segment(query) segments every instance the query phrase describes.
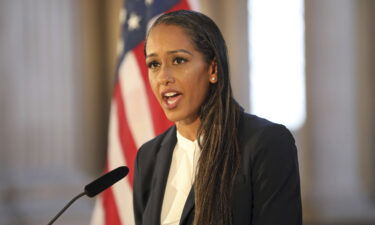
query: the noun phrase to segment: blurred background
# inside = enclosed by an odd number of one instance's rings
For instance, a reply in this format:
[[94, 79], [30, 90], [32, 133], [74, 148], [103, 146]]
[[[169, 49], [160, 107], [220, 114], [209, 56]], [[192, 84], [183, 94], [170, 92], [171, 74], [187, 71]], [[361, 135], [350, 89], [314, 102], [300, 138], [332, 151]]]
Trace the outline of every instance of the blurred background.
[[[213, 18], [222, 30], [229, 48], [233, 88], [236, 98], [248, 112], [254, 112], [273, 120], [272, 115], [286, 114], [285, 122], [294, 134], [298, 147], [303, 200], [304, 225], [366, 225], [375, 224], [375, 87], [375, 24], [375, 0], [309, 0], [291, 1], [290, 7], [297, 6], [296, 18], [282, 19], [294, 14], [287, 11], [287, 3], [271, 4], [260, 6], [260, 0], [199, 0], [200, 10]], [[28, 225], [45, 224], [75, 195], [81, 192], [83, 186], [103, 172], [106, 151], [109, 109], [116, 64], [116, 47], [119, 36], [119, 13], [122, 6], [122, 0], [0, 0], [0, 207], [0, 225]], [[276, 99], [282, 107], [271, 110], [274, 114], [267, 114], [258, 103], [263, 101], [251, 87], [255, 85], [259, 88], [262, 82], [255, 78], [259, 75], [266, 79], [269, 88], [282, 88], [269, 98], [271, 102], [291, 88], [282, 84], [285, 80], [298, 89], [289, 96], [298, 96], [295, 102], [292, 98]], [[85, 197], [72, 206], [56, 224], [89, 224], [94, 201]], [[298, 61], [296, 77], [288, 78], [282, 64], [284, 58], [294, 58]], [[295, 50], [296, 54], [289, 56], [290, 51], [284, 48], [280, 54], [271, 46], [282, 46], [285, 39], [294, 39], [299, 49]], [[259, 53], [263, 53], [263, 64], [256, 65]], [[272, 77], [268, 77], [261, 71], [272, 71]], [[295, 21], [294, 25], [276, 23]], [[284, 110], [294, 107], [297, 111], [289, 112]], [[258, 48], [262, 43], [266, 46], [264, 50]], [[288, 30], [297, 26], [297, 31]], [[298, 119], [293, 125], [293, 118]]]

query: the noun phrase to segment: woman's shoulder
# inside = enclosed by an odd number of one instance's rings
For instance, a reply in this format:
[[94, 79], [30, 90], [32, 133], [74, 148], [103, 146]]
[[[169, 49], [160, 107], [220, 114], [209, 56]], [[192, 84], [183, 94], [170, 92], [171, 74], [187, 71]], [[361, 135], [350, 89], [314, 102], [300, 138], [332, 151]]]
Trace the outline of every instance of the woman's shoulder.
[[287, 174], [291, 172], [298, 174], [298, 161], [297, 150], [294, 139], [291, 133], [284, 125], [278, 124], [257, 116], [244, 113], [241, 116], [239, 127], [239, 134], [238, 132], [240, 150], [242, 155], [244, 173], [246, 174], [250, 171], [252, 174], [267, 170], [267, 176], [272, 177], [277, 176], [274, 174]]
[[240, 132], [243, 131], [248, 134], [251, 135], [257, 134], [261, 134], [265, 132], [268, 134], [276, 133], [281, 132], [285, 132], [290, 133], [289, 131], [284, 125], [273, 122], [261, 117], [243, 112], [242, 111], [239, 122], [239, 126]]
[[246, 113], [242, 113], [240, 118], [239, 125], [239, 142], [245, 144], [251, 144], [255, 149], [259, 149], [259, 147], [265, 147], [280, 146], [278, 147], [287, 146], [295, 146], [295, 141], [291, 133], [284, 125], [272, 122], [266, 119], [250, 114]]

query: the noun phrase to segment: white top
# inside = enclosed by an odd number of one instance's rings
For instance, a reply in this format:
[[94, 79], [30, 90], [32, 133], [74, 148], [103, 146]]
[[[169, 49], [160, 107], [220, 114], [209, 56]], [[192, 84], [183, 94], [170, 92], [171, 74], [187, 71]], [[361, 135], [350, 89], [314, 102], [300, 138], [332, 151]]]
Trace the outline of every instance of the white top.
[[181, 216], [183, 209], [191, 188], [193, 184], [195, 176], [194, 176], [196, 168], [200, 153], [200, 149], [197, 140], [192, 141], [182, 136], [177, 130], [177, 142], [173, 152], [172, 160], [170, 168], [163, 201], [161, 215], [161, 225], [178, 225], [180, 221]]

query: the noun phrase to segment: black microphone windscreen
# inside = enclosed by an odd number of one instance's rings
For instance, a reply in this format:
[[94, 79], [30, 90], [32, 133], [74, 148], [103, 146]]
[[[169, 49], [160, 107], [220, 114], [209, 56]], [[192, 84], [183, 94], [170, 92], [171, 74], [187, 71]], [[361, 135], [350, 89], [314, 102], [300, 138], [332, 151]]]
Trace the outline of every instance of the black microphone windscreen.
[[85, 192], [88, 197], [93, 197], [100, 193], [111, 186], [115, 183], [123, 178], [128, 174], [129, 170], [126, 166], [121, 166], [105, 174], [92, 182], [84, 187]]

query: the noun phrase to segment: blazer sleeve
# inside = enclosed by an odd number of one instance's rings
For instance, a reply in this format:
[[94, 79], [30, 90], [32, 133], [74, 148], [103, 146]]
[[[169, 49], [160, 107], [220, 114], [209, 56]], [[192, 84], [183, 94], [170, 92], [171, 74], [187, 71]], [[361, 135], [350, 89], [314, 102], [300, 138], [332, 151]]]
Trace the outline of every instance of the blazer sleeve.
[[271, 125], [264, 129], [259, 138], [253, 160], [252, 169], [253, 203], [253, 210], [252, 225], [302, 225], [302, 212], [298, 163], [297, 152], [294, 139], [290, 132], [283, 125]]

